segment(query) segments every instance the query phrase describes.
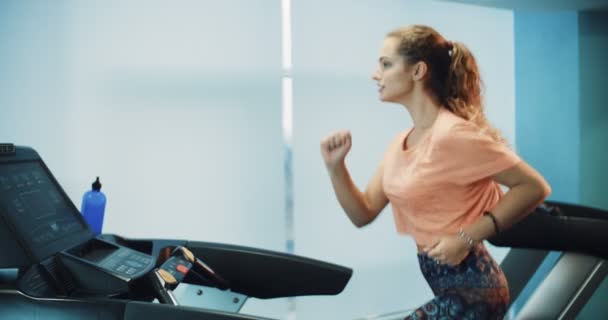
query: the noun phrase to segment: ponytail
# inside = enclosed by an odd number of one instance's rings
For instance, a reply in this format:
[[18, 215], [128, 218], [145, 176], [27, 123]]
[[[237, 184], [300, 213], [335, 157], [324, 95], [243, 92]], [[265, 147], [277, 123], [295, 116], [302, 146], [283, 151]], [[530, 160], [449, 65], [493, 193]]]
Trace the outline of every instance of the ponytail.
[[448, 109], [455, 114], [477, 125], [481, 131], [487, 134], [493, 139], [497, 141], [504, 141], [498, 131], [489, 124], [483, 109], [482, 92], [482, 84], [477, 64], [474, 57], [465, 45], [459, 42], [452, 42], [450, 52], [451, 60], [449, 68], [446, 86], [446, 98], [445, 104]]

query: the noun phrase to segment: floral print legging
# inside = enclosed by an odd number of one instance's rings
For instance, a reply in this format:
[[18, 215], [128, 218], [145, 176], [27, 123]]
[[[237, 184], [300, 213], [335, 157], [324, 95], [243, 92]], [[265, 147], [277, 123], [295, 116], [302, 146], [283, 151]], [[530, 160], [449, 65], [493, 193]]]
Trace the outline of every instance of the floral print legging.
[[403, 320], [426, 319], [432, 320], [465, 319], [477, 320], [494, 319], [503, 319], [509, 303], [509, 293], [507, 281], [501, 269], [487, 251], [484, 245], [480, 243], [473, 248], [468, 255], [459, 265], [455, 266], [440, 264], [425, 254], [419, 253], [418, 257], [422, 273], [433, 291], [435, 298], [426, 303]]

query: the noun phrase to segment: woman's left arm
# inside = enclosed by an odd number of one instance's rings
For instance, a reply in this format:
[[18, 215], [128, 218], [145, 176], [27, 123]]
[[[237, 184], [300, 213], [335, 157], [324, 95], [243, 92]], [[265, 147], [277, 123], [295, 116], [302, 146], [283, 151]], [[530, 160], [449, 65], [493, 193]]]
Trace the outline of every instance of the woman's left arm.
[[[542, 176], [533, 168], [523, 161], [520, 161], [517, 165], [496, 174], [492, 177], [496, 182], [509, 188], [507, 192], [499, 201], [495, 207], [491, 211], [495, 218], [500, 230], [505, 230], [523, 218], [548, 197], [551, 192], [551, 188]], [[479, 241], [487, 239], [495, 234], [495, 230], [494, 223], [490, 217], [485, 216], [463, 230], [463, 231], [473, 239]]]

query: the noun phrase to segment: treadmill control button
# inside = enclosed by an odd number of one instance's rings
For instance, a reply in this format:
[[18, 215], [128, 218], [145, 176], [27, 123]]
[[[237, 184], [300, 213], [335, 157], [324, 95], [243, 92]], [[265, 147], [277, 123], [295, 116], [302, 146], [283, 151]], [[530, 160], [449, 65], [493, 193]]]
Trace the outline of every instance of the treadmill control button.
[[183, 274], [186, 274], [189, 270], [186, 266], [179, 264], [178, 264], [176, 268], [177, 271]]

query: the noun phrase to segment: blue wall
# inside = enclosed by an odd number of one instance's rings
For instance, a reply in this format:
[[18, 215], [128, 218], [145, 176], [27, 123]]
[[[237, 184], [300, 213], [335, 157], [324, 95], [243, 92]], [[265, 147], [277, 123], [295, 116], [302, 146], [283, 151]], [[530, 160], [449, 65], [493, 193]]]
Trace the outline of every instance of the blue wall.
[[[517, 150], [520, 156], [544, 176], [553, 189], [550, 199], [575, 203], [579, 203], [579, 166], [580, 132], [579, 119], [578, 14], [574, 12], [549, 13], [545, 12], [516, 12], [514, 14], [515, 62], [515, 119]], [[509, 316], [516, 316], [537, 286], [542, 282], [559, 257], [559, 253], [553, 251], [544, 262], [512, 305]]]
[[608, 54], [608, 12], [586, 12], [579, 15], [580, 61], [580, 127], [581, 131], [580, 172], [581, 183], [580, 188], [581, 200], [583, 204], [608, 210], [608, 198], [605, 193], [608, 188], [608, 169], [606, 165], [608, 161], [608, 62], [606, 58]]
[[578, 202], [580, 198], [579, 189], [579, 162], [580, 136], [579, 113], [578, 18], [576, 12], [545, 13], [541, 12], [515, 12], [514, 18], [515, 40], [516, 141], [519, 154], [545, 177], [553, 189], [550, 199], [569, 202]]

